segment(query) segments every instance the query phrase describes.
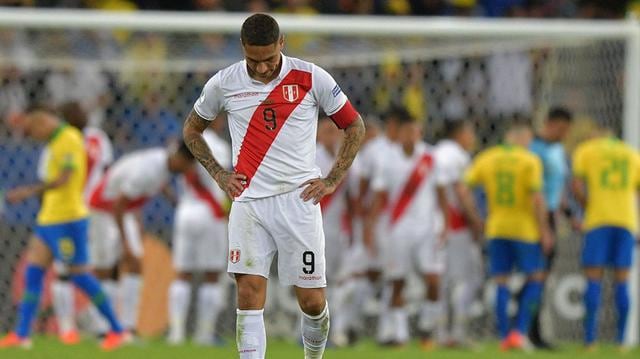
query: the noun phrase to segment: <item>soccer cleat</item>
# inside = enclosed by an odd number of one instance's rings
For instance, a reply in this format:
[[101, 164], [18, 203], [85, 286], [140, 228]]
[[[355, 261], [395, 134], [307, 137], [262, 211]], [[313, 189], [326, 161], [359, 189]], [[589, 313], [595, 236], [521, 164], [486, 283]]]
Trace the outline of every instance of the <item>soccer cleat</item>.
[[0, 340], [0, 349], [7, 348], [12, 348], [16, 347], [24, 349], [31, 349], [32, 343], [29, 338], [22, 338], [18, 336], [15, 332], [11, 332], [1, 339]]
[[597, 345], [592, 343], [590, 344], [586, 344], [584, 348], [584, 352], [588, 354], [591, 354], [599, 352], [597, 351], [599, 350]]
[[437, 349], [437, 345], [435, 341], [433, 339], [429, 338], [424, 338], [420, 340], [420, 347], [422, 351], [427, 352], [431, 352]]
[[60, 342], [64, 344], [65, 345], [75, 345], [79, 343], [80, 343], [81, 339], [79, 332], [76, 330], [71, 330], [61, 334], [59, 337]]
[[125, 332], [118, 333], [114, 332], [109, 332], [105, 337], [102, 342], [100, 346], [102, 350], [107, 351], [111, 351], [116, 349], [124, 345], [127, 341], [127, 337]]
[[517, 331], [511, 331], [507, 337], [501, 345], [501, 350], [504, 351], [503, 346], [506, 345], [506, 350], [512, 349], [526, 351], [524, 352], [529, 352], [533, 351], [533, 348], [526, 337]]

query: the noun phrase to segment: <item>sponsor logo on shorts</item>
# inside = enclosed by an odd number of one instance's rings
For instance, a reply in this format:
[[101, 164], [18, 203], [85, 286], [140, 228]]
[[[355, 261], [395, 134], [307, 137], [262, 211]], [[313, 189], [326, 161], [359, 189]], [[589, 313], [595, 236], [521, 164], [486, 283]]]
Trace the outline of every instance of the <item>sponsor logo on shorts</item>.
[[240, 249], [231, 249], [229, 255], [229, 261], [234, 264], [239, 262], [241, 253]]
[[314, 280], [312, 281], [322, 280], [322, 276], [316, 275], [300, 275], [297, 277], [301, 280]]

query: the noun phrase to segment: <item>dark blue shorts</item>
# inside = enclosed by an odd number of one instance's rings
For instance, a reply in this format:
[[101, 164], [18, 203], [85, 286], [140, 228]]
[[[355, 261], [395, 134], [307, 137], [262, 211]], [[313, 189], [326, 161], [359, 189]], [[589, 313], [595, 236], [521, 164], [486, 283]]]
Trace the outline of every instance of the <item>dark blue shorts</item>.
[[515, 240], [500, 238], [494, 238], [489, 241], [488, 247], [490, 263], [490, 274], [493, 276], [510, 274], [515, 267], [526, 274], [531, 274], [544, 271], [545, 265], [545, 260], [540, 243], [531, 243]]
[[592, 229], [585, 234], [582, 255], [582, 263], [584, 267], [610, 267], [623, 269], [632, 267], [633, 248], [635, 239], [632, 233], [628, 230], [621, 227], [606, 226]]
[[52, 225], [37, 225], [35, 229], [36, 234], [50, 249], [55, 259], [66, 264], [75, 265], [83, 265], [88, 264], [88, 218], [77, 220], [78, 221], [60, 223]]

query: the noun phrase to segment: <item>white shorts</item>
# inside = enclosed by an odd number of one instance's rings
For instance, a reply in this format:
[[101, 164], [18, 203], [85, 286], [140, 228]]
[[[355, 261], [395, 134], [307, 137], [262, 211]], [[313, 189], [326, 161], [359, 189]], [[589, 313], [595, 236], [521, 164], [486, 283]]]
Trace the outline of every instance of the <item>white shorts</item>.
[[376, 253], [374, 254], [367, 250], [366, 253], [367, 253], [368, 269], [372, 271], [382, 271], [384, 267], [384, 262], [382, 253], [386, 247], [389, 240], [388, 217], [385, 213], [379, 219], [377, 223], [374, 224], [374, 239], [376, 247]]
[[347, 249], [343, 258], [343, 272], [346, 278], [347, 276], [363, 274], [369, 269], [369, 262], [370, 256], [363, 242], [363, 222], [359, 219], [354, 219], [352, 226], [352, 243]]
[[460, 230], [462, 231], [449, 232], [449, 236], [447, 242], [446, 253], [448, 265], [446, 271], [446, 279], [450, 282], [457, 282], [469, 280], [481, 280], [483, 275], [481, 247], [474, 241], [471, 232], [467, 230]]
[[344, 277], [344, 269], [345, 254], [348, 248], [348, 238], [346, 233], [341, 228], [341, 223], [325, 226], [324, 232], [325, 234], [325, 249], [326, 271], [326, 275], [327, 279], [330, 283], [334, 283]]
[[[122, 256], [123, 248], [118, 227], [112, 214], [104, 211], [93, 210], [90, 215], [89, 233], [90, 255], [90, 262], [95, 269], [110, 269], [116, 267]], [[138, 220], [134, 212], [126, 212], [123, 219], [127, 242], [133, 253], [137, 258], [142, 258], [144, 252], [141, 234], [141, 230]]]
[[217, 272], [223, 271], [226, 267], [227, 255], [227, 222], [223, 219], [214, 218], [209, 207], [205, 204], [196, 203], [178, 206], [175, 217], [173, 244], [173, 264], [177, 271], [184, 272], [194, 272], [198, 271]]
[[282, 285], [293, 285], [304, 288], [318, 288], [326, 286], [325, 265], [325, 240], [323, 230], [321, 210], [319, 205], [314, 205], [312, 201], [304, 202], [300, 197], [303, 187], [294, 191], [270, 197], [243, 202], [236, 201], [232, 204], [229, 221], [229, 239], [228, 272], [258, 275], [268, 278], [271, 264], [274, 256], [278, 252], [278, 275]]
[[414, 228], [404, 228], [399, 226], [394, 228], [389, 232], [388, 241], [384, 244], [383, 251], [383, 273], [385, 278], [389, 280], [394, 280], [405, 279], [415, 268], [422, 274], [439, 274], [443, 272], [445, 267], [445, 253], [443, 248], [439, 244], [438, 237], [429, 230], [417, 230]]

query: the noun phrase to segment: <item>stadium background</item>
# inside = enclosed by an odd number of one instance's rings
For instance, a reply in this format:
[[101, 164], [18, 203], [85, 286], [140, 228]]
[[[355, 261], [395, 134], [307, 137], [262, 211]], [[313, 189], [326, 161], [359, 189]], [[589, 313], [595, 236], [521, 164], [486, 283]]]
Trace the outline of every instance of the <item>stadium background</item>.
[[[415, 116], [425, 122], [425, 139], [434, 143], [446, 119], [467, 118], [475, 122], [481, 139], [480, 148], [498, 142], [504, 122], [515, 117], [532, 118], [537, 124], [551, 105], [566, 105], [577, 113], [579, 119], [567, 144], [569, 149], [588, 131], [590, 120], [610, 124], [621, 136], [623, 128], [626, 42], [620, 39], [525, 38], [454, 36], [365, 36], [330, 34], [323, 36], [293, 33], [287, 35], [286, 54], [314, 61], [331, 72], [361, 113], [374, 118], [380, 116], [393, 103], [405, 105]], [[4, 25], [0, 20], [0, 117], [0, 191], [36, 181], [35, 169], [41, 147], [10, 132], [7, 121], [31, 101], [46, 101], [54, 105], [75, 99], [91, 109], [92, 124], [103, 128], [113, 141], [117, 156], [136, 149], [164, 145], [180, 135], [182, 121], [208, 78], [219, 69], [242, 58], [236, 34], [224, 32], [154, 31], [71, 29]], [[184, 1], [113, 1], [8, 1], [0, 4], [19, 3], [25, 5], [65, 7], [92, 7], [110, 10], [148, 10], [271, 11], [302, 14], [335, 13], [405, 15], [443, 15], [500, 17], [619, 18], [636, 5], [622, 1], [317, 1]], [[551, 278], [557, 290], [547, 292], [546, 329], [562, 340], [579, 340], [581, 331], [581, 281], [577, 275], [581, 239], [564, 224], [559, 240], [559, 256]], [[5, 332], [13, 321], [15, 298], [11, 285], [39, 205], [36, 199], [17, 205], [0, 205], [0, 331]], [[173, 211], [168, 201], [161, 198], [152, 201], [143, 209], [147, 231], [169, 247], [171, 242]], [[286, 290], [276, 289], [269, 316], [272, 334], [286, 335], [293, 331], [295, 306]], [[145, 280], [146, 316], [166, 310], [163, 300], [171, 271], [161, 280]], [[478, 304], [478, 315], [473, 324], [472, 335], [483, 338], [493, 335], [490, 289]], [[601, 332], [605, 340], [613, 337], [614, 317], [612, 302], [605, 301]], [[233, 290], [228, 290], [229, 307], [219, 324], [223, 333], [232, 334], [234, 326]], [[163, 320], [149, 324], [148, 333], [161, 334]], [[155, 262], [160, 270], [168, 258], [155, 256]], [[410, 290], [414, 297], [420, 294], [419, 284]], [[160, 245], [158, 255], [167, 255]], [[44, 322], [51, 310], [42, 313]]]

